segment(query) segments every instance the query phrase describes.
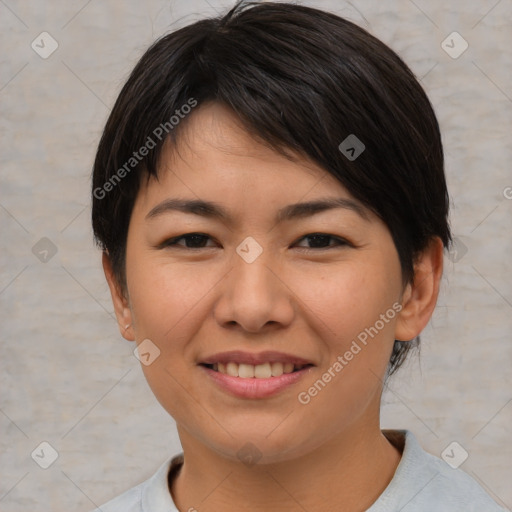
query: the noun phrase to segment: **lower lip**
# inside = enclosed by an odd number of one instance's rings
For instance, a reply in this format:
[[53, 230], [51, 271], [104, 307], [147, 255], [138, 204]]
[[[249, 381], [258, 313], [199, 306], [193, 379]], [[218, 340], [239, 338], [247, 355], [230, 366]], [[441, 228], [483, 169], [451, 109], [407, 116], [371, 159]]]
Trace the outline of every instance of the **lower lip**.
[[259, 398], [266, 398], [277, 394], [292, 385], [296, 383], [312, 370], [313, 366], [306, 367], [298, 371], [276, 377], [264, 378], [245, 378], [235, 377], [215, 371], [207, 367], [199, 365], [219, 387], [233, 395], [242, 398], [256, 399]]

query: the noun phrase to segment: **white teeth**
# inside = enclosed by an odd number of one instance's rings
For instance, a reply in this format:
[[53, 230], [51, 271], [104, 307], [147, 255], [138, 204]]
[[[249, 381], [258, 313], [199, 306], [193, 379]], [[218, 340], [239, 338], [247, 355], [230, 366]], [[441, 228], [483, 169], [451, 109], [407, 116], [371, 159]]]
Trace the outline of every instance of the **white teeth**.
[[270, 363], [263, 363], [265, 364], [256, 365], [254, 368], [254, 376], [257, 378], [268, 378], [272, 376], [271, 366]]
[[228, 362], [227, 364], [221, 363], [215, 363], [212, 368], [220, 373], [221, 373], [240, 378], [263, 378], [278, 377], [285, 373], [292, 373], [296, 369], [300, 369], [305, 365], [294, 365], [293, 363], [267, 362], [259, 365], [243, 364], [238, 364], [234, 362]]
[[294, 367], [293, 363], [285, 363], [283, 366], [283, 372], [285, 373], [289, 373], [293, 372]]
[[282, 375], [284, 372], [283, 364], [279, 362], [273, 362], [275, 363], [271, 363], [271, 373], [273, 377], [277, 377]]
[[231, 376], [236, 377], [238, 377], [238, 364], [237, 364], [233, 362], [229, 362], [226, 366], [226, 373]]
[[255, 368], [253, 365], [245, 364], [239, 364], [238, 367], [238, 377], [243, 378], [254, 378]]

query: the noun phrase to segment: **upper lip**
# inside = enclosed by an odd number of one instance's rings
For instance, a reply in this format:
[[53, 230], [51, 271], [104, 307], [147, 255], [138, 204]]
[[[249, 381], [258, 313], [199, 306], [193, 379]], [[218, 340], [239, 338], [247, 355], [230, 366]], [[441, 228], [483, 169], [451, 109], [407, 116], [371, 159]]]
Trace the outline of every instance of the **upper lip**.
[[210, 364], [221, 363], [226, 364], [230, 362], [245, 364], [257, 365], [270, 362], [292, 363], [295, 365], [302, 365], [313, 364], [312, 362], [303, 358], [294, 355], [276, 351], [265, 351], [257, 353], [253, 353], [235, 350], [234, 351], [220, 352], [207, 357], [201, 360], [199, 364]]

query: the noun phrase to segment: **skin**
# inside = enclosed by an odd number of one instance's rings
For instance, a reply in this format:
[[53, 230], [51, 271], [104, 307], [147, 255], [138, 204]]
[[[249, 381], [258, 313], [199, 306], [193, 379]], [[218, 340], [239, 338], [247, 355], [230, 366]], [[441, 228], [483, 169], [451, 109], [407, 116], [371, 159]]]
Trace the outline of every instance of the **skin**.
[[[128, 231], [126, 266], [127, 289], [122, 291], [114, 277], [107, 253], [102, 260], [122, 335], [129, 341], [151, 340], [160, 349], [160, 356], [142, 370], [157, 399], [175, 420], [186, 460], [171, 489], [178, 510], [224, 511], [365, 510], [378, 498], [392, 478], [402, 455], [380, 431], [379, 414], [382, 386], [394, 339], [411, 340], [420, 333], [430, 319], [436, 303], [443, 266], [443, 245], [436, 237], [416, 262], [414, 282], [402, 283], [400, 260], [387, 226], [366, 209], [366, 219], [349, 209], [332, 209], [304, 218], [275, 223], [276, 212], [285, 205], [328, 197], [353, 199], [338, 181], [313, 162], [297, 157], [293, 162], [250, 137], [229, 109], [215, 103], [199, 107], [186, 121], [177, 152], [165, 147], [158, 179], [143, 184], [135, 203]], [[298, 383], [272, 397], [264, 399], [242, 399], [231, 396], [214, 385], [197, 363], [213, 353], [236, 349], [249, 351], [278, 350], [300, 356], [316, 364]], [[299, 392], [308, 390], [349, 347], [358, 334], [378, 320], [396, 302], [403, 308], [306, 406], [296, 399]], [[173, 211], [146, 220], [146, 215], [158, 204], [171, 197], [217, 201], [229, 211], [233, 222]], [[250, 265], [235, 250], [248, 235], [254, 238], [264, 250]], [[236, 453], [250, 441], [262, 456], [254, 466], [245, 465]], [[160, 247], [163, 241], [189, 233], [203, 233], [210, 236], [198, 245], [181, 239], [178, 246]], [[318, 248], [306, 236], [314, 232], [332, 235]], [[338, 245], [336, 237], [347, 240], [349, 244]]]

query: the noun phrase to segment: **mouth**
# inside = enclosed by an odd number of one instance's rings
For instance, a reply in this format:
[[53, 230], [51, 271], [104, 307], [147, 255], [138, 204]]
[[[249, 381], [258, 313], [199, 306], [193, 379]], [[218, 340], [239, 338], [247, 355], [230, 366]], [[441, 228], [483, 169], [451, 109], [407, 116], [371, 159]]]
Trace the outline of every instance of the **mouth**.
[[261, 399], [273, 396], [292, 386], [308, 375], [316, 365], [308, 360], [288, 354], [272, 351], [262, 352], [258, 354], [238, 351], [232, 351], [212, 355], [197, 364], [205, 373], [210, 382], [214, 383], [218, 389], [238, 398], [251, 399]]
[[211, 364], [205, 363], [199, 364], [215, 372], [244, 379], [252, 378], [259, 379], [277, 378], [285, 374], [294, 373], [314, 365], [310, 363], [304, 364], [295, 364], [290, 362], [284, 363], [278, 361], [268, 362], [255, 365], [251, 364], [239, 363], [232, 361], [225, 363], [220, 362]]

